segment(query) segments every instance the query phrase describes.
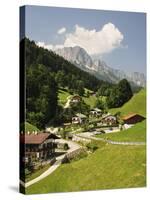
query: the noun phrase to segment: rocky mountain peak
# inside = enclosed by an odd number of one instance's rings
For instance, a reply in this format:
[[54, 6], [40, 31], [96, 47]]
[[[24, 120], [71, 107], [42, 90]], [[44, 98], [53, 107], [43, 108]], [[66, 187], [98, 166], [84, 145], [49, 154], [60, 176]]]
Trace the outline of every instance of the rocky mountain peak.
[[82, 48], [80, 46], [76, 46], [74, 47], [63, 47], [65, 48], [55, 50], [55, 53], [63, 57], [67, 60], [71, 62], [81, 69], [90, 73], [94, 75], [98, 78], [106, 81], [116, 83], [120, 81], [121, 79], [126, 78], [128, 81], [133, 83], [139, 86], [145, 87], [146, 83], [146, 79], [144, 74], [137, 72], [135, 72], [128, 74], [123, 71], [118, 69], [114, 69], [108, 66], [105, 62], [100, 59], [92, 59], [90, 55]]

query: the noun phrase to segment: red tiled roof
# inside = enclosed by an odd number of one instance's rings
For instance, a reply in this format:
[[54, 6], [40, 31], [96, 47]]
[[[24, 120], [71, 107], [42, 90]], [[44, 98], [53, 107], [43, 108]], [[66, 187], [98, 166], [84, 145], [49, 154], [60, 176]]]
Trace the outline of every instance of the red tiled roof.
[[36, 136], [35, 134], [27, 135], [28, 134], [22, 135], [20, 137], [20, 142], [26, 144], [39, 144], [43, 143], [46, 139], [50, 138], [54, 139], [58, 139], [58, 137], [56, 135], [47, 133], [38, 133]]

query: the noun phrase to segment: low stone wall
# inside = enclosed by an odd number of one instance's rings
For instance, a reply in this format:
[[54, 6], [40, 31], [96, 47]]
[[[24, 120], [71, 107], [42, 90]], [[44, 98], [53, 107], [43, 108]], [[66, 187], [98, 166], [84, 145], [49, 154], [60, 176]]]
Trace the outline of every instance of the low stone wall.
[[55, 157], [51, 159], [46, 161], [42, 161], [40, 164], [40, 165], [44, 166], [48, 164], [52, 165], [56, 162], [56, 158]]
[[89, 138], [82, 137], [77, 135], [73, 135], [72, 141], [86, 143], [84, 144], [91, 142], [91, 139]]
[[86, 137], [86, 138], [82, 136], [79, 136], [75, 135], [74, 137], [74, 141], [78, 141], [77, 142], [79, 141], [88, 143], [89, 142], [92, 140], [104, 141], [105, 142], [110, 144], [119, 145], [146, 145], [146, 142], [131, 142], [117, 141], [108, 140], [103, 138], [97, 138], [92, 136], [90, 137]]
[[82, 153], [86, 153], [86, 149], [82, 147], [80, 148], [75, 150], [71, 152], [66, 154], [64, 158], [62, 159], [62, 163], [65, 163], [69, 161], [67, 160], [71, 160], [75, 158], [81, 154]]
[[106, 142], [110, 144], [123, 145], [146, 145], [146, 143], [144, 142], [121, 142], [117, 141], [105, 140]]

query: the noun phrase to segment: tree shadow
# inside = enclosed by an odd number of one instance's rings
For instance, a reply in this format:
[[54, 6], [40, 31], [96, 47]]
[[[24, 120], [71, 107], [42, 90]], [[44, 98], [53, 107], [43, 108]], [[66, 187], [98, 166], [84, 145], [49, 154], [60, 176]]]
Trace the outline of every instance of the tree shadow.
[[56, 156], [60, 156], [66, 153], [66, 151], [62, 151], [64, 152], [55, 152], [55, 156], [58, 157]]

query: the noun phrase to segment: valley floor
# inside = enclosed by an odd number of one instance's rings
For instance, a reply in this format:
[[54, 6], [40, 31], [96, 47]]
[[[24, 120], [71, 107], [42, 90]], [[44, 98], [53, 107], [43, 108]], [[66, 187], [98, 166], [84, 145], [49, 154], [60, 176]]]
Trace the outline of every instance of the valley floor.
[[54, 172], [46, 178], [31, 186], [26, 189], [26, 193], [29, 194], [41, 193], [58, 192], [78, 191], [85, 190], [91, 190], [108, 189], [119, 188], [138, 187], [142, 187], [146, 186], [146, 146], [123, 146], [117, 145], [105, 144], [99, 141], [99, 149], [85, 158], [81, 159], [81, 160], [62, 165]]

